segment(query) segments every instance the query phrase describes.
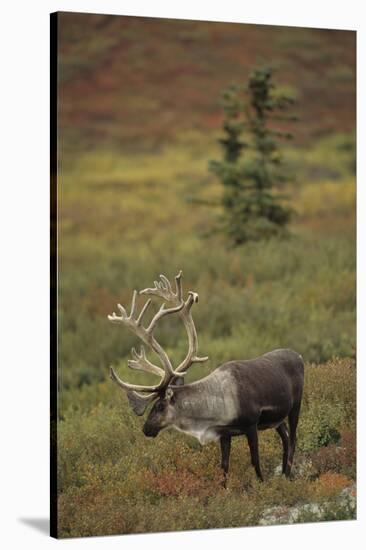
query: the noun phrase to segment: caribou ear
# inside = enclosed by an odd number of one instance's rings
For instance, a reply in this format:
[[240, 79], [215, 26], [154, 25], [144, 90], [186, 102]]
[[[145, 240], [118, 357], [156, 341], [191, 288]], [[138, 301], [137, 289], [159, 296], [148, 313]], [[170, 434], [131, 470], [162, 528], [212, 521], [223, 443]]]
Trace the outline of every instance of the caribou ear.
[[172, 386], [179, 386], [184, 385], [184, 378], [180, 377], [174, 377], [171, 383]]
[[153, 399], [149, 400], [143, 398], [133, 391], [127, 391], [127, 395], [129, 403], [134, 413], [139, 416], [142, 416]]

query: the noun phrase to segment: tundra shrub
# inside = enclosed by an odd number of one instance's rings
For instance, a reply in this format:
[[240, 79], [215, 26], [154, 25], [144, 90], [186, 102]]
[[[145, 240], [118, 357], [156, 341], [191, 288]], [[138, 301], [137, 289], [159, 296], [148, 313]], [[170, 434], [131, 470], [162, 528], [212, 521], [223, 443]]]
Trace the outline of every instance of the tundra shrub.
[[343, 407], [340, 403], [334, 405], [323, 402], [315, 402], [310, 405], [301, 418], [299, 426], [298, 445], [299, 449], [306, 452], [312, 451], [320, 447], [325, 446], [337, 442], [340, 438], [339, 428], [345, 416], [345, 412]]
[[311, 455], [311, 460], [314, 470], [319, 474], [324, 474], [327, 472], [334, 472], [342, 474], [355, 480], [356, 476], [356, 432], [348, 429], [342, 429], [341, 434], [341, 439], [336, 445], [334, 444], [319, 449]]

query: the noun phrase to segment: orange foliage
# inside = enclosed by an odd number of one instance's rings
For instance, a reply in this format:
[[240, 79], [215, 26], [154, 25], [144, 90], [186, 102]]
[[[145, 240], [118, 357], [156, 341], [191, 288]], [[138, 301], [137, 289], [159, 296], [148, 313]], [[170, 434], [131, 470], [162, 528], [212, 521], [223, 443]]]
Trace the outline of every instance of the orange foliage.
[[331, 497], [336, 495], [343, 489], [350, 485], [353, 481], [344, 475], [333, 472], [326, 472], [320, 476], [318, 480], [315, 482], [317, 495], [321, 497]]
[[193, 496], [197, 495], [202, 496], [206, 494], [212, 494], [212, 490], [217, 491], [221, 486], [222, 476], [218, 474], [216, 479], [212, 480], [208, 480], [194, 474], [186, 469], [179, 471], [167, 471], [158, 475], [146, 470], [142, 474], [143, 482], [145, 489], [161, 496], [171, 496], [175, 497], [184, 496]]

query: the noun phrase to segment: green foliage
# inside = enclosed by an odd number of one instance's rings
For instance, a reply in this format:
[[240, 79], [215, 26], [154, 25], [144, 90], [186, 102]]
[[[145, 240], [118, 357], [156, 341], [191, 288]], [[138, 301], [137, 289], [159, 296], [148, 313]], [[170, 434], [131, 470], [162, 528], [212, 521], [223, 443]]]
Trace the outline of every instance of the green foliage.
[[298, 516], [296, 521], [299, 523], [308, 523], [320, 521], [340, 521], [356, 519], [355, 512], [355, 507], [352, 501], [349, 499], [348, 501], [327, 503], [321, 506], [319, 510], [315, 512], [310, 510], [302, 511]]
[[[243, 91], [236, 86], [229, 87], [222, 95], [222, 100], [225, 117], [223, 125], [225, 137], [218, 140], [224, 151], [223, 161], [211, 161], [210, 170], [217, 175], [223, 186], [221, 202], [224, 212], [222, 219], [222, 229], [234, 245], [240, 245], [248, 241], [266, 239], [274, 235], [281, 235], [291, 216], [291, 209], [282, 205], [283, 198], [275, 189], [287, 180], [287, 173], [283, 166], [277, 143], [277, 138], [292, 138], [290, 133], [269, 127], [271, 120], [288, 121], [294, 119], [284, 113], [293, 102], [293, 96], [277, 90], [272, 82], [272, 70], [267, 67], [254, 69], [249, 76], [247, 91], [250, 98], [245, 102], [241, 96]], [[243, 155], [248, 148], [249, 152]]]
[[340, 441], [341, 436], [340, 431], [342, 426], [355, 426], [355, 407], [356, 373], [352, 362], [334, 360], [325, 366], [315, 366], [307, 368], [305, 384], [308, 390], [303, 400], [304, 409], [299, 427], [299, 449], [305, 452], [310, 452]]
[[297, 149], [286, 149], [286, 162], [289, 173], [292, 179], [298, 182], [303, 181], [310, 181], [316, 184], [326, 181], [342, 184], [342, 179], [355, 175], [356, 171], [356, 161], [355, 132], [345, 134], [337, 133], [329, 135], [317, 140], [316, 147], [307, 150]]
[[308, 413], [302, 424], [302, 432], [301, 449], [304, 451], [312, 451], [320, 447], [339, 441], [340, 435], [338, 429], [341, 423], [344, 419], [343, 411], [341, 405], [331, 405], [321, 402], [313, 404], [309, 409]]

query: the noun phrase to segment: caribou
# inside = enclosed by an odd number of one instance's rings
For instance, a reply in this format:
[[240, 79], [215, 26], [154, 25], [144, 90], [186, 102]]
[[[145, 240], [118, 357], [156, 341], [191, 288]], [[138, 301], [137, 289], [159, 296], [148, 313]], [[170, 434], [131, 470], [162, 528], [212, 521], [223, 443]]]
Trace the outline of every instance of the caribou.
[[[154, 287], [141, 290], [139, 294], [158, 298], [164, 302], [147, 325], [142, 323], [144, 316], [151, 303], [150, 297], [138, 314], [137, 307], [137, 290], [133, 292], [131, 309], [129, 315], [122, 305], [118, 304], [120, 315], [107, 315], [111, 323], [119, 323], [131, 330], [143, 343], [139, 352], [132, 348], [132, 359], [128, 360], [128, 367], [160, 376], [160, 382], [154, 385], [137, 385], [123, 381], [110, 366], [110, 378], [127, 393], [128, 401], [135, 414], [142, 416], [150, 404], [153, 404], [143, 427], [144, 436], [155, 438], [163, 429], [172, 428], [195, 437], [202, 445], [219, 440], [221, 449], [221, 467], [223, 471], [225, 488], [229, 467], [229, 461], [232, 437], [245, 435], [249, 446], [252, 464], [259, 479], [263, 482], [258, 449], [258, 431], [274, 428], [281, 438], [283, 449], [282, 472], [286, 477], [290, 476], [296, 444], [296, 433], [302, 398], [304, 375], [304, 364], [301, 355], [290, 349], [277, 349], [250, 360], [231, 360], [220, 365], [207, 376], [191, 383], [185, 384], [184, 377], [191, 366], [209, 359], [198, 355], [198, 338], [191, 311], [193, 305], [198, 302], [198, 294], [190, 290], [185, 300], [183, 294], [182, 271], [175, 278], [175, 290], [165, 275], [160, 275], [160, 280], [154, 282]], [[158, 322], [168, 315], [177, 315], [183, 323], [188, 336], [188, 351], [184, 359], [174, 368], [171, 360], [154, 335]], [[147, 358], [145, 346], [159, 358], [161, 366], [157, 366]]]

